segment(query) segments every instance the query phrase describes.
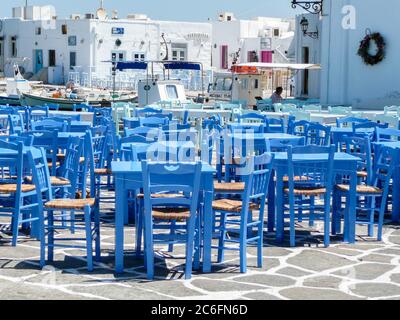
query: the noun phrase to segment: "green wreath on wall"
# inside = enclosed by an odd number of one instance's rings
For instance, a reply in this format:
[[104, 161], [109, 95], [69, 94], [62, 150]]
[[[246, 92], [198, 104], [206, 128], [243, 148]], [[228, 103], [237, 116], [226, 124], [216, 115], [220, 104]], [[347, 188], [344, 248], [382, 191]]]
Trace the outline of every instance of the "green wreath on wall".
[[[384, 39], [380, 33], [376, 32], [377, 33], [367, 34], [365, 37], [361, 42], [360, 45], [358, 52], [358, 55], [362, 57], [366, 65], [375, 65], [383, 61], [385, 57], [385, 48], [386, 44]], [[373, 41], [376, 43], [378, 50], [376, 54], [372, 56], [369, 52], [371, 44], [371, 41]]]

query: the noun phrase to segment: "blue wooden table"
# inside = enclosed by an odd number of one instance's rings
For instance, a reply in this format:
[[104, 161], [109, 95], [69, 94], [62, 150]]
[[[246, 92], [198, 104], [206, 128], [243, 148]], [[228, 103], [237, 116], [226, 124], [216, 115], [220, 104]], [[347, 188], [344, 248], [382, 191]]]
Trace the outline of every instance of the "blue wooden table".
[[375, 160], [379, 159], [379, 151], [381, 147], [388, 147], [396, 150], [397, 158], [395, 162], [398, 164], [394, 172], [393, 180], [392, 203], [392, 218], [393, 222], [400, 222], [400, 141], [396, 141], [392, 142], [377, 142], [373, 143], [375, 154]]
[[[274, 174], [276, 177], [276, 184], [272, 177], [271, 180], [268, 196], [268, 229], [271, 233], [274, 229], [276, 220], [276, 237], [278, 241], [283, 241], [284, 233], [283, 199], [283, 194], [284, 184], [283, 179], [288, 173], [288, 156], [286, 152], [276, 152], [273, 166], [274, 170]], [[345, 153], [335, 153], [334, 166], [335, 175], [348, 175], [350, 178], [350, 194], [351, 194], [348, 205], [349, 205], [349, 217], [345, 216], [344, 240], [354, 244], [355, 240], [356, 199], [357, 173], [357, 163], [361, 159]], [[293, 154], [294, 159], [308, 160], [311, 162], [319, 160], [327, 160], [327, 154]]]
[[[124, 225], [127, 221], [128, 213], [128, 191], [142, 188], [143, 184], [141, 162], [114, 161], [111, 166], [115, 181], [116, 206], [115, 215], [115, 269], [117, 273], [122, 273], [124, 269]], [[212, 210], [213, 192], [213, 175], [216, 170], [207, 163], [203, 163], [202, 167], [201, 186], [200, 190], [204, 193], [204, 214], [203, 221], [204, 225], [203, 240], [203, 272], [211, 272], [211, 253], [213, 214]]]

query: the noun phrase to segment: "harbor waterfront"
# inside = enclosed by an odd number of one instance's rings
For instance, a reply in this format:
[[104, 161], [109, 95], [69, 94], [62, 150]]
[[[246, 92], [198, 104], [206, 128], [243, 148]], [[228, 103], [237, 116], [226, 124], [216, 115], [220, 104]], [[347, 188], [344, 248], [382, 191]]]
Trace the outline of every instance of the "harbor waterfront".
[[131, 13], [132, 5], [125, 1], [93, 1], [92, 14], [82, 4], [73, 9], [50, 0], [47, 6], [9, 1], [12, 16], [0, 18], [0, 303], [4, 300], [105, 300], [152, 301], [135, 310], [146, 317], [231, 316], [249, 318], [254, 312], [250, 300], [400, 300], [400, 103], [395, 72], [400, 66], [394, 58], [399, 42], [386, 22], [400, 6], [398, 1], [388, 0], [377, 8], [377, 0], [276, 1], [266, 0], [257, 13], [264, 16], [251, 17], [241, 0], [221, 12], [208, 1], [207, 17], [195, 18], [204, 11], [177, 12], [168, 20], [168, 12], [154, 6], [148, 14]]

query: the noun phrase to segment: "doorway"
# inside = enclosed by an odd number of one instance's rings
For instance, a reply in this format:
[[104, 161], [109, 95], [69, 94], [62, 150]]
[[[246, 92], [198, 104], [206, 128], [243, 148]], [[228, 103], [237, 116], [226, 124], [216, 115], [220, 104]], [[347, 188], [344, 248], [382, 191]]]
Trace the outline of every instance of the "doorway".
[[56, 51], [54, 50], [49, 50], [49, 67], [55, 67], [56, 65]]
[[38, 73], [43, 67], [43, 50], [38, 49], [40, 50], [34, 50], [34, 73]]
[[[309, 69], [308, 71], [307, 69], [303, 71], [303, 80], [302, 85], [303, 83], [302, 90], [302, 95], [307, 96], [308, 96], [309, 92]], [[309, 53], [309, 47], [303, 47], [302, 54], [303, 58], [303, 62], [304, 64], [308, 64], [310, 60]]]

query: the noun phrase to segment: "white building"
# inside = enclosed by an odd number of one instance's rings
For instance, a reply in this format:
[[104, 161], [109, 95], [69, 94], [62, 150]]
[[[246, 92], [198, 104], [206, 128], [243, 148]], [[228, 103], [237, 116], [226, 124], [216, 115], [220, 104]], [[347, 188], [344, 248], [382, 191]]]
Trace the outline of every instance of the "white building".
[[118, 61], [145, 60], [161, 60], [165, 58], [168, 50], [168, 60], [189, 60], [203, 63], [205, 69], [211, 69], [211, 45], [212, 27], [210, 23], [192, 22], [154, 21], [141, 14], [133, 14], [124, 19], [118, 19], [115, 12], [109, 19], [102, 15], [98, 17], [92, 14], [82, 15], [74, 15], [66, 19], [57, 18], [50, 7], [14, 8], [12, 18], [6, 18], [2, 20], [0, 34], [0, 71], [4, 72], [6, 76], [12, 75], [12, 64], [17, 61], [23, 68], [25, 72], [37, 73], [41, 70], [54, 67], [59, 71], [62, 81], [66, 81], [70, 72], [74, 70], [78, 73], [91, 77], [110, 74], [111, 65], [108, 61], [114, 59]]
[[[352, 105], [356, 108], [381, 108], [387, 105], [400, 105], [400, 64], [398, 56], [400, 49], [400, 42], [398, 32], [400, 25], [398, 15], [400, 11], [400, 0], [387, 0], [383, 1], [375, 0], [324, 0], [323, 5], [322, 26], [320, 44], [316, 43], [312, 50], [321, 46], [321, 82], [320, 93], [321, 103], [329, 105]], [[361, 42], [368, 32], [379, 32], [384, 38], [386, 43], [384, 60], [376, 65], [367, 65], [357, 53]], [[370, 53], [376, 54], [376, 47], [372, 43]], [[296, 44], [297, 51], [301, 52], [303, 44]], [[298, 56], [298, 62], [302, 62], [302, 57]]]
[[252, 20], [237, 20], [232, 13], [224, 13], [219, 16], [218, 21], [212, 21], [213, 28], [212, 65], [216, 70], [229, 70], [236, 58], [237, 63], [254, 62], [289, 62], [291, 58], [294, 58], [294, 48], [292, 44], [294, 36], [294, 19], [287, 19], [263, 17], [257, 17]]

